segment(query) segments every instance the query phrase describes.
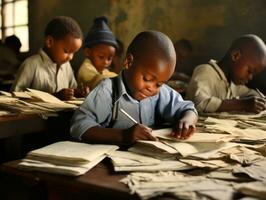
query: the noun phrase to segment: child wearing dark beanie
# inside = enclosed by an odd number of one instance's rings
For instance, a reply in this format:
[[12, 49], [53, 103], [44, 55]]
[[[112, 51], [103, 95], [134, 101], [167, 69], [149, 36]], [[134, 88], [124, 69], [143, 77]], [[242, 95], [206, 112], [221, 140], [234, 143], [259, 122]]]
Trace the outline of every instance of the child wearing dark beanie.
[[117, 75], [117, 74], [108, 70], [108, 68], [111, 64], [116, 51], [117, 46], [118, 46], [115, 38], [108, 26], [108, 19], [105, 17], [99, 17], [94, 19], [94, 23], [88, 33], [85, 39], [83, 52], [85, 57], [85, 59], [79, 69], [77, 76], [79, 87], [85, 87], [83, 86], [89, 87], [91, 91], [102, 79], [109, 77], [113, 77]]

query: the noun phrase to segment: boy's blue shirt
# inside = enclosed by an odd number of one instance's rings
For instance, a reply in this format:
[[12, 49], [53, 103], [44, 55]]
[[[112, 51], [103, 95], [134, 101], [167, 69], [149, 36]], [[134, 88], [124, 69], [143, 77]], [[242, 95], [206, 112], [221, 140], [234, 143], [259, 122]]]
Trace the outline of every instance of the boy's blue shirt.
[[[158, 94], [154, 96], [146, 98], [140, 101], [135, 100], [128, 94], [122, 76], [121, 72], [118, 77], [118, 94], [116, 103], [118, 110], [122, 108], [138, 122], [147, 126], [152, 126], [159, 121], [163, 123], [166, 122], [172, 123], [178, 120], [185, 110], [192, 110], [197, 113], [193, 103], [190, 101], [184, 101], [180, 94], [165, 84], [162, 85]], [[99, 83], [89, 94], [82, 105], [76, 110], [72, 119], [72, 125], [70, 130], [72, 137], [81, 140], [81, 136], [90, 128], [97, 126], [108, 127], [112, 118], [112, 80], [108, 78]], [[124, 114], [119, 111], [115, 123], [113, 124], [113, 128], [127, 129], [135, 124], [127, 118]]]

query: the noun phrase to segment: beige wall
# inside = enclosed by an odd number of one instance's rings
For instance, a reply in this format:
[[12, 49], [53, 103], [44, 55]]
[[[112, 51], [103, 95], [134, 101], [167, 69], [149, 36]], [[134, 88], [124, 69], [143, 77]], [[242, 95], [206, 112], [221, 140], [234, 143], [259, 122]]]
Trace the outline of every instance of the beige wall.
[[[262, 0], [44, 0], [29, 0], [30, 18], [30, 43], [31, 53], [34, 53], [42, 44], [44, 27], [50, 19], [57, 15], [66, 15], [74, 17], [80, 24], [85, 35], [92, 23], [93, 18], [103, 15], [109, 17], [111, 27], [115, 35], [123, 41], [127, 45], [138, 32], [149, 29], [153, 29], [161, 31], [168, 35], [173, 41], [184, 37], [190, 40], [194, 47], [193, 59], [189, 65], [193, 66], [199, 63], [204, 62], [210, 58], [220, 59], [230, 44], [233, 39], [242, 34], [251, 33], [257, 34], [265, 40], [266, 34], [266, 30], [264, 26], [266, 17], [266, 1]], [[72, 62], [76, 70], [82, 59], [80, 52]]]

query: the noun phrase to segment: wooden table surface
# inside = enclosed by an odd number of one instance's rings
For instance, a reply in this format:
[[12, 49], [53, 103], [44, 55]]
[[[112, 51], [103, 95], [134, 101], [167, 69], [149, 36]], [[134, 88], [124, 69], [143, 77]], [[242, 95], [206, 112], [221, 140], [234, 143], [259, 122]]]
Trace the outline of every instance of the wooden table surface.
[[[40, 194], [45, 194], [47, 197], [47, 199], [130, 199], [140, 199], [135, 195], [131, 195], [127, 186], [119, 181], [126, 176], [126, 173], [115, 173], [112, 168], [111, 163], [109, 163], [109, 160], [105, 160], [96, 166], [85, 174], [77, 177], [71, 177], [67, 176], [48, 173], [33, 171], [26, 171], [18, 169], [17, 164], [21, 161], [19, 160], [3, 163], [0, 167], [1, 175], [8, 179], [13, 188], [14, 186], [15, 182], [19, 182], [28, 185], [28, 190], [34, 190], [34, 188], [41, 188]], [[17, 190], [14, 187], [14, 191]]]

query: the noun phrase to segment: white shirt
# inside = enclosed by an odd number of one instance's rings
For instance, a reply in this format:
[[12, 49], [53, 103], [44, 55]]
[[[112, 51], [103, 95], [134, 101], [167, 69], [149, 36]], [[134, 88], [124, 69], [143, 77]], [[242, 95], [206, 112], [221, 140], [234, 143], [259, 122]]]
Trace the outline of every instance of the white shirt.
[[17, 75], [13, 85], [12, 86], [11, 91], [23, 91], [27, 88], [37, 89], [45, 92], [52, 93], [52, 94], [61, 90], [65, 88], [76, 88], [77, 84], [74, 76], [73, 71], [69, 62], [62, 64], [57, 73], [57, 66], [41, 48], [37, 54], [30, 57], [24, 61], [20, 67]]
[[200, 112], [215, 112], [220, 106], [223, 100], [230, 99], [247, 96], [260, 96], [255, 90], [249, 88], [244, 85], [236, 85], [232, 82], [229, 83], [224, 73], [221, 69], [217, 64], [215, 60], [210, 60], [208, 64], [204, 64], [197, 67], [193, 72], [192, 78], [186, 91], [186, 98], [193, 101], [195, 103], [196, 109]]

